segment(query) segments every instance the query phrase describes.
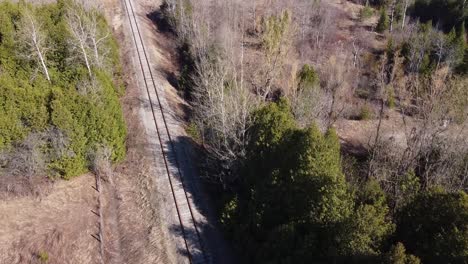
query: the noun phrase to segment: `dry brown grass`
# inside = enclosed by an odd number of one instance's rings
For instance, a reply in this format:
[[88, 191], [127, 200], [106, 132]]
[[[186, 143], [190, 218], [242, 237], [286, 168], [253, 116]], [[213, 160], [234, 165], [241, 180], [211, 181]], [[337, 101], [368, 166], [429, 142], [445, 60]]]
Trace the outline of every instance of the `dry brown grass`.
[[41, 251], [47, 253], [49, 259], [48, 263], [97, 263], [98, 251], [98, 242], [90, 235], [97, 232], [97, 217], [90, 210], [95, 210], [96, 192], [92, 187], [94, 183], [94, 177], [90, 175], [85, 175], [69, 181], [56, 182], [49, 193], [38, 197], [29, 196], [13, 199], [0, 201], [0, 221], [3, 225], [0, 229], [0, 263], [10, 264], [17, 263], [40, 263], [38, 255]]

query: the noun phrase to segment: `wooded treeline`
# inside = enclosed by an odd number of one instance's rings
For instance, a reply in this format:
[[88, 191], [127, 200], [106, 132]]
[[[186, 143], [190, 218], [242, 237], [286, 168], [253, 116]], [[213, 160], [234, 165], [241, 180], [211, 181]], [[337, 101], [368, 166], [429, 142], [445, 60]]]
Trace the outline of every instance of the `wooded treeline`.
[[4, 1], [0, 2], [0, 169], [2, 180], [2, 187], [14, 192], [18, 181], [31, 179], [35, 176], [59, 177], [67, 179], [85, 172], [92, 166], [96, 153], [104, 149], [111, 152], [110, 161], [120, 161], [126, 153], [124, 144], [126, 133], [119, 97], [123, 92], [123, 84], [120, 78], [121, 72], [118, 47], [105, 20], [95, 3], [87, 1], [60, 0], [55, 3], [47, 4]]
[[[329, 3], [325, 1], [214, 1], [166, 0], [163, 6], [164, 14], [179, 40], [180, 53], [183, 63], [178, 85], [192, 106], [190, 133], [201, 145], [206, 158], [201, 169], [203, 175], [218, 187], [216, 194], [220, 204], [219, 218], [232, 242], [242, 255], [242, 261], [250, 263], [465, 263], [468, 258], [468, 145], [467, 138], [468, 97], [466, 23], [468, 8], [464, 0], [417, 0], [359, 1], [358, 19], [348, 33], [338, 25], [350, 16], [335, 5], [351, 4], [345, 1]], [[374, 128], [364, 148], [354, 148], [340, 139], [334, 127], [347, 120], [361, 120], [362, 124], [372, 124]], [[392, 131], [384, 123], [402, 124]], [[376, 18], [374, 25], [367, 20]]]

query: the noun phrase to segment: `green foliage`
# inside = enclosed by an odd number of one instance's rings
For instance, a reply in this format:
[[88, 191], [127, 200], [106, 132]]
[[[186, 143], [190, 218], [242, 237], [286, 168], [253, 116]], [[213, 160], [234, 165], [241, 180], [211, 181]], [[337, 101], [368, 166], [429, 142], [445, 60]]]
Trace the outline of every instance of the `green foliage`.
[[319, 77], [315, 70], [310, 65], [306, 64], [305, 64], [302, 68], [298, 75], [298, 81], [299, 81], [298, 85], [299, 89], [311, 89], [318, 85], [319, 81]]
[[389, 18], [387, 12], [385, 8], [381, 8], [380, 12], [380, 16], [376, 27], [376, 31], [380, 33], [382, 33], [389, 28]]
[[[15, 4], [5, 1], [0, 4], [0, 142], [0, 151], [8, 149], [25, 139], [30, 133], [43, 132], [57, 129], [64, 134], [66, 143], [57, 154], [52, 143], [46, 145], [43, 151], [51, 175], [67, 179], [85, 172], [89, 164], [88, 157], [98, 146], [105, 145], [112, 148], [112, 161], [121, 160], [125, 154], [125, 141], [126, 131], [119, 100], [119, 95], [122, 91], [119, 79], [121, 69], [119, 61], [118, 48], [114, 39], [110, 38], [105, 41], [105, 45], [110, 51], [106, 58], [106, 65], [113, 65], [106, 71], [93, 69], [93, 80], [89, 80], [86, 69], [78, 62], [70, 63], [71, 53], [69, 42], [69, 33], [64, 15], [65, 7], [63, 3], [30, 6], [33, 10], [37, 20], [42, 24], [51, 51], [47, 55], [47, 62], [51, 77], [51, 82], [46, 81], [42, 75], [37, 73], [36, 69], [23, 59], [21, 53], [16, 51], [18, 42], [17, 35], [20, 25], [22, 4]], [[103, 31], [107, 26], [101, 17], [98, 27]], [[80, 85], [89, 88], [88, 92], [79, 91]]]
[[242, 249], [254, 263], [309, 263], [319, 259], [328, 260], [351, 255], [378, 255], [383, 242], [393, 230], [393, 224], [387, 221], [388, 211], [384, 194], [375, 183], [369, 184], [354, 198], [353, 192], [350, 191], [341, 167], [340, 146], [338, 136], [333, 129], [324, 134], [314, 125], [304, 129], [298, 128], [291, 113], [288, 102], [282, 99], [277, 103], [271, 103], [254, 112], [255, 121], [250, 132], [251, 141], [248, 146], [248, 154], [241, 171], [244, 176], [240, 191], [226, 204], [222, 213], [221, 221], [234, 240], [240, 243]]
[[405, 13], [406, 9], [405, 11], [405, 1], [397, 1], [395, 6], [394, 13], [394, 21], [401, 23], [403, 23], [403, 17]]
[[366, 100], [370, 98], [370, 91], [368, 89], [362, 88], [358, 88], [357, 90], [356, 88], [355, 95], [358, 97], [362, 99], [366, 99]]
[[201, 142], [201, 136], [196, 124], [197, 123], [191, 122], [186, 129], [187, 134], [193, 139], [198, 142]]
[[16, 141], [23, 139], [27, 134], [33, 130], [42, 130], [47, 126], [48, 116], [46, 104], [47, 102], [47, 88], [44, 92], [43, 87], [39, 87], [35, 89], [26, 83], [17, 83], [15, 79], [5, 74], [0, 75], [0, 111], [2, 116], [0, 125], [3, 129], [0, 130], [0, 149], [5, 147]]
[[396, 236], [397, 240], [405, 244], [410, 252], [421, 258], [424, 263], [460, 263], [468, 258], [468, 196], [465, 192], [452, 193], [448, 193], [438, 190], [420, 193], [416, 198], [401, 209], [397, 216], [397, 229]]
[[194, 57], [190, 50], [190, 45], [188, 41], [184, 41], [178, 48], [178, 52], [180, 55], [180, 61], [182, 68], [179, 76], [176, 81], [177, 81], [176, 86], [181, 95], [187, 99], [190, 101], [194, 85], [194, 77], [193, 75], [195, 71], [195, 62]]
[[356, 208], [353, 214], [349, 219], [344, 234], [348, 234], [346, 238], [347, 243], [343, 243], [345, 248], [344, 251], [349, 255], [354, 255], [377, 256], [380, 254], [380, 248], [383, 243], [394, 230], [394, 226], [392, 222], [388, 221], [389, 211], [386, 201], [385, 193], [381, 189], [376, 181], [368, 181], [361, 190], [358, 191], [356, 198]]
[[406, 249], [402, 243], [398, 242], [397, 244], [393, 246], [389, 252], [384, 256], [384, 259], [383, 263], [386, 264], [419, 264], [421, 263], [420, 259], [413, 255], [409, 254], [406, 253]]
[[[465, 27], [463, 23], [458, 29], [459, 30], [452, 29], [452, 30], [450, 34], [451, 36], [448, 42], [451, 47], [452, 45], [452, 47], [454, 51], [454, 57], [456, 58], [455, 63], [456, 65], [460, 65], [463, 63], [465, 54], [465, 49], [467, 48], [465, 36]], [[455, 30], [455, 34], [451, 33], [454, 32]]]
[[446, 36], [446, 40], [447, 45], [450, 49], [451, 54], [452, 52], [453, 63], [455, 67], [459, 67], [458, 70], [462, 70], [464, 61], [465, 54], [465, 50], [467, 47], [465, 37], [465, 27], [463, 26], [456, 30], [454, 27]]
[[38, 258], [41, 263], [47, 263], [49, 259], [49, 257], [48, 253], [44, 251], [40, 251], [38, 254]]
[[418, 178], [413, 170], [409, 171], [402, 177], [398, 183], [398, 187], [401, 199], [402, 199], [401, 203], [403, 205], [410, 201], [419, 193], [420, 189], [420, 183], [419, 178]]
[[[418, 32], [414, 34], [402, 45], [401, 52], [405, 59], [404, 63], [408, 72], [419, 73], [428, 77], [429, 77], [440, 64], [445, 64], [456, 70], [460, 73], [464, 73], [463, 69], [466, 45], [464, 25], [457, 28], [459, 29], [454, 28], [448, 33], [441, 37], [442, 32], [439, 32], [434, 29], [430, 21], [424, 24], [419, 24]], [[441, 50], [440, 47], [440, 42], [444, 45]]]
[[373, 8], [368, 5], [367, 5], [360, 9], [359, 13], [359, 17], [361, 21], [364, 21], [370, 18], [374, 13], [374, 12]]
[[263, 26], [262, 45], [266, 51], [267, 55], [272, 55], [278, 53], [289, 29], [291, 22], [291, 14], [289, 11], [285, 11], [279, 16], [271, 16], [263, 20]]
[[252, 155], [256, 156], [259, 154], [270, 152], [279, 144], [286, 132], [292, 129], [295, 125], [293, 116], [291, 112], [289, 104], [285, 99], [281, 99], [278, 103], [270, 104], [256, 111], [253, 115], [255, 121], [251, 129], [251, 140], [249, 149]]
[[424, 76], [430, 76], [432, 73], [434, 69], [434, 65], [431, 61], [429, 54], [426, 53], [423, 57], [420, 68], [419, 73]]
[[396, 49], [393, 38], [391, 37], [390, 37], [387, 42], [387, 44], [385, 52], [387, 57], [389, 61], [388, 60], [387, 64], [393, 64], [394, 62], [394, 60]]
[[457, 68], [457, 72], [464, 75], [468, 74], [468, 47], [465, 47], [463, 58], [463, 60], [459, 66]]
[[362, 120], [368, 120], [372, 118], [373, 118], [373, 112], [370, 106], [366, 104], [362, 106], [361, 109], [359, 116], [359, 119]]

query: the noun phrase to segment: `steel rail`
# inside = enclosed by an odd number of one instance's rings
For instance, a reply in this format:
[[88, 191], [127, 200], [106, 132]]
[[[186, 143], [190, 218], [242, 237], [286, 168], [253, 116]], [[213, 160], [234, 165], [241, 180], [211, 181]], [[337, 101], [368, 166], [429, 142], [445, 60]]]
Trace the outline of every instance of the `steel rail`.
[[[184, 225], [181, 212], [177, 198], [167, 159], [167, 154], [164, 150], [164, 143], [161, 136], [161, 131], [157, 121], [155, 107], [151, 98], [150, 89], [151, 84], [153, 85], [153, 89], [155, 92], [164, 127], [168, 138], [169, 144], [173, 153], [179, 179], [180, 179], [181, 185], [190, 214], [191, 219], [193, 224], [200, 247], [199, 250], [202, 252], [205, 262], [208, 263], [208, 257], [203, 247], [202, 238], [197, 226], [197, 222], [194, 216], [193, 210], [189, 199], [177, 156], [173, 141], [169, 131], [169, 129], [154, 77], [153, 73], [146, 50], [132, 2], [132, 0], [123, 0], [128, 17], [131, 31], [138, 57], [139, 62], [145, 85], [153, 118], [155, 124], [158, 140], [160, 144], [166, 172], [169, 180], [170, 187], [174, 201], [179, 222], [186, 250], [188, 254], [189, 262], [193, 264], [193, 256], [190, 250], [189, 244], [187, 240], [187, 231]], [[150, 74], [145, 73], [144, 66], [145, 62]], [[138, 41], [140, 41], [141, 49], [143, 56], [140, 53], [138, 45]]]

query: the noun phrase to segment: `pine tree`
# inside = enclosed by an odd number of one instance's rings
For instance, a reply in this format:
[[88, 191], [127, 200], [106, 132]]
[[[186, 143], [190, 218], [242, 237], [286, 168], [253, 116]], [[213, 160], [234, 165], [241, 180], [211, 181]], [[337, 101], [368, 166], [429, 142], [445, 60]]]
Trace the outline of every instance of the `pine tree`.
[[380, 33], [382, 33], [389, 28], [389, 18], [385, 8], [382, 8], [380, 11], [380, 17], [376, 27], [376, 31]]
[[313, 67], [307, 64], [305, 64], [302, 68], [298, 75], [299, 85], [298, 84], [299, 89], [310, 89], [316, 86], [319, 82], [319, 77]]
[[337, 252], [337, 247], [335, 239], [337, 226], [351, 217], [354, 204], [341, 168], [340, 143], [335, 131], [331, 130], [324, 135], [315, 124], [306, 129], [299, 129], [293, 119], [289, 105], [284, 99], [276, 103], [272, 103], [255, 112], [255, 121], [250, 132], [251, 141], [248, 147], [249, 154], [242, 170], [245, 180], [241, 193], [226, 204], [222, 219], [230, 233], [244, 242], [248, 241], [250, 249], [259, 249], [248, 253], [259, 263], [288, 261], [294, 263], [312, 261], [314, 255], [329, 257], [330, 252]]

